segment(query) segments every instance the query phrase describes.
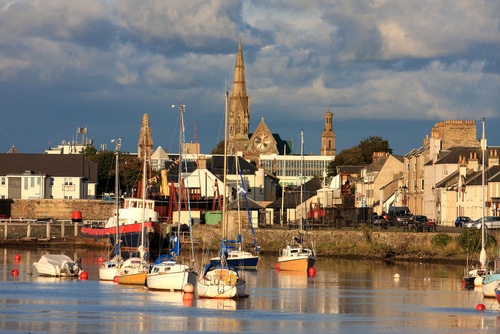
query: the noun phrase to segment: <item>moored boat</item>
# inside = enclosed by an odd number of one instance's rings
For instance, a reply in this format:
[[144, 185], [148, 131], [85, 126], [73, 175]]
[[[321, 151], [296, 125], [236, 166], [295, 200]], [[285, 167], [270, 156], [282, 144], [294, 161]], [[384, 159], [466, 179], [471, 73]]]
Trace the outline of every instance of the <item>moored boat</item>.
[[[149, 289], [158, 290], [166, 290], [177, 291], [184, 290], [187, 284], [192, 284], [193, 290], [196, 283], [197, 274], [193, 267], [189, 264], [185, 264], [180, 261], [181, 245], [180, 239], [181, 235], [181, 212], [179, 207], [177, 218], [177, 224], [176, 235], [171, 237], [171, 246], [168, 253], [158, 257], [150, 271], [146, 277], [146, 284]], [[185, 105], [179, 105], [180, 119], [179, 157], [178, 180], [178, 202], [182, 202], [182, 167], [185, 153], [184, 136], [184, 117]], [[194, 250], [191, 232], [192, 232], [192, 222], [190, 209], [188, 205], [188, 223], [190, 227], [189, 238], [191, 242], [191, 262], [194, 263]]]
[[[300, 237], [294, 237], [292, 241], [293, 244], [287, 244], [286, 247], [281, 250], [277, 261], [278, 270], [289, 271], [299, 271], [308, 272], [310, 268], [313, 268], [316, 261], [315, 251], [313, 247], [309, 248], [304, 245], [308, 238], [308, 234], [303, 230], [307, 228], [307, 223], [304, 224], [304, 220], [306, 216], [304, 213], [305, 203], [303, 199], [303, 185], [301, 181], [301, 188], [300, 197], [301, 209], [299, 233]], [[304, 135], [302, 130], [301, 133], [301, 157], [303, 157]], [[303, 168], [303, 160], [301, 163], [301, 171]], [[303, 175], [302, 170], [300, 175]]]
[[[89, 238], [95, 241], [100, 241], [105, 243], [120, 244], [122, 248], [136, 248], [141, 240], [141, 236], [144, 235], [145, 246], [151, 250], [155, 250], [159, 249], [163, 236], [162, 229], [159, 222], [159, 215], [154, 209], [155, 201], [146, 199], [134, 198], [125, 198], [123, 205], [119, 210], [119, 230], [116, 234], [117, 218], [117, 212], [102, 226], [86, 224], [82, 227], [80, 233], [84, 237]], [[120, 239], [117, 243], [116, 236], [118, 234]], [[146, 217], [144, 222], [142, 217]]]
[[313, 250], [306, 247], [303, 247], [299, 241], [295, 240], [297, 243], [297, 245], [288, 245], [283, 249], [280, 252], [278, 259], [278, 269], [285, 271], [298, 271], [307, 272], [310, 268], [314, 267], [316, 259]]
[[34, 262], [33, 265], [37, 273], [41, 276], [62, 277], [78, 277], [83, 271], [81, 264], [81, 257], [74, 261], [69, 257], [65, 255], [61, 254], [44, 254], [39, 260], [38, 262]]

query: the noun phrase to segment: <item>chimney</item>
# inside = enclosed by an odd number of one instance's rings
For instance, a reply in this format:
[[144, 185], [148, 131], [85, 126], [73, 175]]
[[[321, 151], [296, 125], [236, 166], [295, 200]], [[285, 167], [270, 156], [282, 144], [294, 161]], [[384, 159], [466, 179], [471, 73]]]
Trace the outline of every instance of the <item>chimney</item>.
[[488, 160], [488, 167], [491, 167], [499, 165], [499, 158], [497, 154], [497, 150], [495, 149], [489, 149]]

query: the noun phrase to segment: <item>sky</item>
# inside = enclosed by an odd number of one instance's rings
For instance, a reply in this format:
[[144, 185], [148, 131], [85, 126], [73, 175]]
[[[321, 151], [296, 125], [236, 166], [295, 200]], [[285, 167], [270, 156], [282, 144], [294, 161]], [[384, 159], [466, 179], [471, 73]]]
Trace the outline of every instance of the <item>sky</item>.
[[185, 138], [187, 142], [200, 142], [202, 153], [209, 153], [224, 136], [224, 91], [232, 86], [238, 42], [242, 42], [251, 115], [250, 132], [254, 131], [263, 117], [272, 133], [278, 133], [283, 140], [292, 140], [294, 153], [301, 153], [300, 134], [304, 130], [304, 154], [319, 154], [326, 110], [332, 111], [337, 152], [358, 145], [361, 140], [374, 136], [388, 140], [394, 154], [403, 155], [422, 145], [422, 141], [436, 123], [448, 119], [471, 119], [476, 121], [478, 139], [482, 131], [481, 119], [485, 118], [486, 135], [489, 145], [500, 145], [499, 117], [500, 107], [500, 1], [488, 0], [330, 0], [253, 0], [241, 1], [219, 0], [92, 0], [78, 1], [56, 0], [0, 0], [0, 152], [7, 152], [13, 144], [22, 153], [41, 153], [66, 141], [81, 140], [76, 128], [87, 127], [87, 136], [98, 150], [102, 144], [113, 150], [112, 138], [122, 137], [122, 152], [136, 152], [143, 113], [149, 114], [154, 145], [173, 153], [178, 151], [179, 119], [178, 104], [185, 104]]

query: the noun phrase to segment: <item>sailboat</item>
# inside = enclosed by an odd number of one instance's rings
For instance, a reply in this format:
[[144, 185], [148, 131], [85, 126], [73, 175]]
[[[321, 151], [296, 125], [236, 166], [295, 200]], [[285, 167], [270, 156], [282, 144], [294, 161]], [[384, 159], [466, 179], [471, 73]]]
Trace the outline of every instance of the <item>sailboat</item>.
[[466, 286], [470, 286], [483, 287], [483, 281], [486, 275], [491, 272], [488, 271], [488, 260], [485, 248], [486, 248], [486, 241], [485, 218], [484, 212], [485, 210], [485, 195], [484, 191], [485, 185], [485, 177], [486, 143], [484, 124], [484, 118], [483, 120], [483, 128], [481, 141], [482, 157], [482, 168], [481, 197], [482, 204], [481, 225], [481, 250], [479, 256], [479, 266], [476, 268], [469, 269], [469, 264], [467, 263], [466, 271], [463, 278], [463, 281]]
[[[241, 181], [241, 188], [238, 181], [237, 184], [237, 190], [236, 195], [238, 218], [238, 231], [237, 240], [225, 240], [225, 244], [228, 249], [228, 252], [226, 260], [228, 264], [241, 269], [256, 269], [259, 261], [259, 249], [253, 228], [253, 224], [244, 182], [241, 170], [238, 162], [240, 157], [235, 157], [236, 164], [235, 165]], [[243, 193], [248, 216], [249, 226], [251, 230], [254, 243], [254, 252], [250, 252], [243, 249], [243, 242], [241, 221], [240, 200], [240, 193]], [[221, 259], [220, 256], [209, 259], [212, 264], [220, 263]]]
[[[496, 298], [496, 289], [500, 283], [500, 269], [497, 264], [498, 258], [495, 262], [495, 267], [493, 272], [489, 272], [485, 273], [484, 279], [482, 281], [482, 289], [484, 297], [492, 298]], [[485, 175], [484, 177], [485, 169], [484, 165], [486, 157], [485, 153], [486, 151], [486, 141], [484, 133], [484, 117], [483, 119], [483, 133], [481, 141], [482, 154], [483, 180], [483, 204], [484, 206], [485, 201], [484, 197], [484, 193]], [[485, 247], [485, 230], [484, 207], [483, 207], [482, 226], [481, 225], [482, 235], [482, 247], [481, 254]], [[486, 253], [484, 250], [484, 256], [482, 253], [484, 263], [487, 263], [486, 258]]]
[[146, 202], [145, 198], [146, 194], [146, 175], [147, 171], [146, 166], [146, 150], [144, 150], [143, 172], [142, 187], [142, 202], [141, 204], [143, 212], [143, 216], [141, 220], [141, 234], [140, 245], [138, 248], [138, 255], [132, 256], [126, 260], [124, 262], [118, 271], [117, 278], [117, 282], [121, 284], [136, 285], [145, 285], [146, 281], [146, 276], [149, 270], [149, 264], [146, 259], [146, 254], [144, 242], [145, 237], [144, 224], [146, 217], [144, 216], [146, 208]]
[[277, 263], [277, 269], [285, 271], [295, 271], [308, 272], [310, 268], [313, 268], [316, 261], [314, 247], [309, 248], [304, 245], [307, 241], [307, 234], [304, 230], [304, 218], [306, 217], [304, 213], [305, 205], [303, 198], [303, 184], [302, 180], [303, 172], [303, 158], [304, 136], [303, 129], [301, 132], [301, 155], [302, 159], [301, 164], [301, 190], [300, 195], [301, 209], [302, 213], [300, 217], [300, 224], [299, 237], [294, 237], [291, 244], [289, 244], [283, 249], [280, 252]]
[[225, 243], [225, 239], [227, 231], [227, 152], [228, 142], [227, 138], [228, 98], [228, 92], [226, 89], [225, 100], [225, 110], [224, 166], [223, 178], [225, 190], [224, 193], [224, 199], [222, 207], [222, 237], [219, 255], [220, 261], [216, 263], [209, 263], [203, 268], [202, 273], [198, 279], [196, 289], [198, 297], [203, 298], [212, 298], [225, 299], [246, 297], [246, 281], [242, 273], [236, 267], [232, 266], [227, 263], [228, 251]]
[[123, 259], [121, 255], [120, 243], [119, 228], [120, 197], [119, 196], [120, 189], [119, 178], [119, 151], [121, 144], [121, 138], [117, 138], [115, 141], [115, 161], [115, 195], [116, 217], [116, 233], [114, 249], [114, 256], [108, 261], [102, 263], [99, 268], [99, 279], [106, 281], [113, 281], [118, 272], [118, 270], [123, 263]]
[[[181, 250], [180, 238], [181, 234], [181, 211], [179, 206], [178, 212], [177, 231], [177, 235], [171, 237], [171, 247], [168, 253], [158, 257], [146, 277], [146, 284], [149, 289], [158, 290], [168, 290], [177, 291], [184, 290], [189, 282], [194, 287], [196, 283], [197, 273], [191, 265], [182, 263], [179, 258]], [[182, 164], [185, 153], [184, 122], [184, 115], [185, 105], [179, 105], [180, 117], [180, 136], [179, 140], [180, 144], [178, 181], [178, 200], [180, 204], [182, 200], [182, 189], [181, 185], [182, 179]], [[194, 263], [193, 254], [194, 250], [192, 238], [192, 220], [189, 216], [191, 248], [191, 262]]]

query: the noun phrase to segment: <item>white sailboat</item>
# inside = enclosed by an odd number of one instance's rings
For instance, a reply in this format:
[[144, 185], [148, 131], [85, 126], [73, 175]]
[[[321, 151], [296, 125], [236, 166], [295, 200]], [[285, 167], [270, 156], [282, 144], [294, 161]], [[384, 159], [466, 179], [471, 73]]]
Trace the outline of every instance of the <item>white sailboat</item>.
[[228, 92], [226, 89], [225, 100], [225, 110], [224, 167], [223, 177], [225, 190], [224, 195], [224, 200], [222, 210], [222, 236], [221, 245], [219, 253], [220, 262], [216, 263], [209, 263], [204, 267], [200, 276], [198, 279], [196, 289], [198, 297], [203, 298], [212, 298], [225, 299], [246, 297], [246, 281], [242, 273], [236, 267], [232, 266], [227, 263], [228, 252], [225, 243], [225, 239], [227, 231], [227, 150], [228, 145], [227, 130], [228, 126], [227, 122], [228, 114]]
[[136, 285], [145, 285], [146, 281], [146, 276], [149, 270], [149, 264], [146, 259], [146, 255], [144, 243], [144, 223], [146, 219], [144, 215], [146, 207], [146, 202], [145, 198], [146, 194], [146, 175], [147, 171], [146, 166], [146, 150], [144, 150], [143, 172], [142, 187], [142, 201], [141, 203], [143, 211], [143, 216], [141, 220], [141, 238], [140, 245], [138, 248], [138, 256], [132, 256], [126, 260], [124, 262], [118, 271], [117, 276], [117, 281], [119, 284]]
[[289, 244], [283, 249], [280, 252], [277, 263], [278, 269], [284, 271], [295, 271], [308, 272], [310, 268], [313, 268], [316, 261], [314, 247], [307, 247], [303, 244], [307, 243], [307, 234], [304, 230], [304, 220], [306, 216], [304, 212], [306, 206], [303, 199], [303, 156], [304, 138], [303, 129], [301, 132], [301, 155], [302, 159], [301, 166], [301, 191], [300, 196], [301, 200], [302, 212], [300, 219], [300, 226], [299, 237], [294, 237], [291, 244]]
[[[177, 234], [174, 238], [172, 247], [169, 254], [162, 255], [156, 260], [146, 278], [146, 284], [149, 289], [158, 290], [167, 290], [178, 291], [188, 289], [186, 285], [191, 283], [193, 288], [196, 284], [197, 274], [192, 265], [182, 263], [179, 257], [181, 250], [180, 240], [181, 226], [181, 211], [179, 205], [177, 227]], [[178, 171], [178, 200], [180, 204], [182, 200], [182, 189], [181, 185], [182, 179], [182, 164], [185, 156], [184, 117], [185, 105], [179, 105], [180, 117], [180, 135], [179, 139], [180, 145]], [[192, 220], [189, 216], [191, 248], [190, 254], [191, 262], [194, 263], [193, 252], [194, 250], [192, 238]]]
[[120, 202], [120, 195], [119, 197], [120, 189], [119, 166], [119, 151], [121, 144], [121, 138], [117, 138], [116, 140], [112, 140], [115, 142], [115, 189], [116, 223], [116, 233], [114, 249], [113, 256], [109, 261], [105, 261], [100, 265], [99, 270], [99, 279], [106, 281], [113, 281], [117, 274], [119, 269], [123, 263], [123, 259], [121, 255], [120, 243], [119, 226]]
[[[487, 148], [485, 136], [485, 132], [484, 127], [485, 127], [484, 118], [483, 119], [483, 133], [481, 141], [482, 155], [482, 162], [483, 194], [482, 192], [483, 200], [483, 210], [481, 232], [482, 230], [482, 248], [480, 257], [481, 267], [483, 264], [485, 269], [488, 262], [485, 249], [486, 235], [485, 237], [486, 229], [484, 215], [484, 207], [485, 199], [484, 194], [485, 176], [485, 172], [486, 148]], [[496, 264], [497, 261], [495, 261], [495, 270], [492, 272], [485, 272], [484, 278], [482, 280], [482, 289], [484, 297], [492, 298], [496, 298], [496, 289], [500, 283], [500, 269]], [[480, 278], [477, 279], [479, 282]]]
[[[259, 261], [259, 249], [253, 228], [253, 224], [251, 214], [245, 189], [245, 186], [241, 170], [239, 166], [239, 157], [235, 156], [235, 168], [241, 180], [241, 187], [238, 181], [237, 184], [237, 190], [236, 195], [238, 219], [238, 233], [237, 240], [225, 240], [226, 247], [228, 247], [228, 252], [226, 260], [228, 264], [241, 269], [256, 269]], [[242, 224], [240, 205], [240, 193], [243, 193], [247, 212], [248, 215], [249, 227], [251, 229], [254, 243], [254, 252], [250, 252], [243, 249]], [[216, 264], [220, 262], [221, 260], [220, 256], [210, 259], [211, 263]]]

